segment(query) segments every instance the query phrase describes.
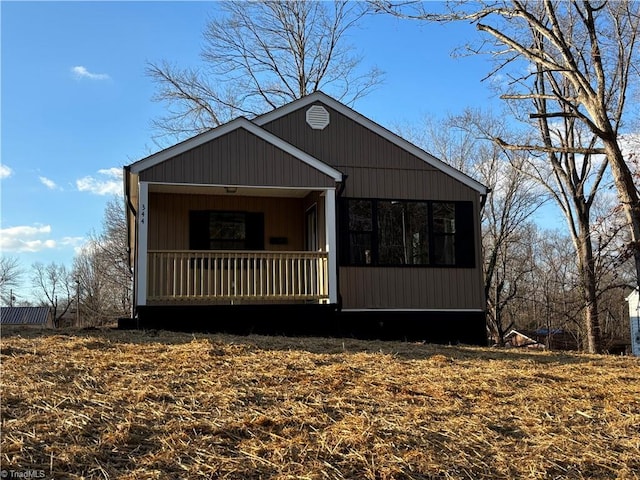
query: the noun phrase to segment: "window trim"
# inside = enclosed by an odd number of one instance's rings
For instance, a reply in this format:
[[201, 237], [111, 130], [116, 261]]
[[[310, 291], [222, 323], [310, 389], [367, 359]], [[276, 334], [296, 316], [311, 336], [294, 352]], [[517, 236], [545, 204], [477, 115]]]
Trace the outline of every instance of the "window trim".
[[[475, 221], [473, 201], [375, 198], [341, 197], [340, 202], [339, 215], [340, 235], [339, 254], [340, 266], [374, 267], [381, 268], [477, 268], [476, 254]], [[428, 251], [429, 263], [420, 264], [408, 263], [389, 264], [379, 262], [378, 202], [423, 203], [427, 203], [428, 213]], [[370, 241], [371, 247], [371, 263], [356, 263], [351, 260], [351, 231], [349, 227], [349, 201], [371, 201], [372, 217], [372, 228]], [[455, 232], [451, 234], [444, 234], [440, 232], [435, 232], [433, 218], [433, 205], [438, 203], [453, 204], [455, 209]], [[435, 246], [434, 237], [451, 235], [454, 239], [455, 262], [452, 264], [434, 263], [436, 257], [434, 250]]]

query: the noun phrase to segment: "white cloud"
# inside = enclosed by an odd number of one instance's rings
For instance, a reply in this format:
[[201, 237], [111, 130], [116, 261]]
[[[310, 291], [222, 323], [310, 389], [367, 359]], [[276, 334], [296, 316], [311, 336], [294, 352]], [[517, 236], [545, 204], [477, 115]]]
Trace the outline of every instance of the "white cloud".
[[0, 229], [0, 249], [4, 252], [35, 252], [56, 247], [56, 241], [51, 239], [46, 238], [51, 232], [51, 225], [38, 225], [36, 226], [19, 226]]
[[58, 187], [54, 181], [43, 176], [39, 177], [40, 182], [46, 186], [48, 188], [52, 190], [58, 189], [61, 187]]
[[59, 242], [61, 246], [68, 247], [72, 247], [76, 256], [81, 254], [86, 244], [86, 239], [83, 237], [63, 237]]
[[61, 245], [68, 246], [75, 246], [73, 247], [80, 246], [84, 241], [84, 237], [63, 237], [61, 241], [60, 240]]
[[71, 68], [71, 71], [76, 78], [79, 79], [86, 78], [92, 80], [106, 80], [110, 78], [108, 74], [100, 73], [93, 73], [89, 71], [83, 66], [75, 66]]
[[6, 178], [10, 176], [13, 172], [11, 168], [5, 165], [0, 165], [0, 179]]
[[122, 176], [122, 169], [115, 167], [111, 168], [98, 170], [99, 177], [88, 176], [81, 178], [76, 181], [76, 185], [79, 191], [84, 191], [100, 195], [122, 195], [123, 191]]

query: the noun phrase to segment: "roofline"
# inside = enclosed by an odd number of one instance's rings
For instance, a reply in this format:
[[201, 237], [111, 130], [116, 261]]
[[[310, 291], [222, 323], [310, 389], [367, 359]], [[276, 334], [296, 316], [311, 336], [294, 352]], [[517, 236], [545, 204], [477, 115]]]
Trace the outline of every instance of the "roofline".
[[432, 166], [441, 170], [467, 186], [484, 195], [489, 192], [489, 188], [457, 169], [451, 166], [410, 142], [370, 119], [334, 99], [321, 91], [317, 91], [253, 119], [254, 123], [260, 126], [282, 117], [298, 109], [318, 101], [322, 102], [354, 121], [371, 130], [392, 143], [416, 156]]
[[128, 166], [129, 172], [138, 173], [161, 163], [183, 153], [238, 129], [244, 129], [276, 147], [286, 152], [319, 171], [339, 182], [343, 181], [343, 174], [339, 171], [262, 128], [244, 117], [238, 118], [181, 142], [142, 159]]
[[535, 343], [542, 343], [537, 340], [536, 340], [525, 334], [515, 329], [511, 329], [508, 333], [504, 335], [505, 338], [510, 335], [512, 334], [516, 334], [520, 335], [525, 338]]

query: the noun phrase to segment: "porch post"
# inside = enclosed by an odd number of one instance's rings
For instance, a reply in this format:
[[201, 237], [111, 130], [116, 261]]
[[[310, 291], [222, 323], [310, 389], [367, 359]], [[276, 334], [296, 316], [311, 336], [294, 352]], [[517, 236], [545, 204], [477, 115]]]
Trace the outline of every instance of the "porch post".
[[338, 304], [337, 277], [337, 248], [336, 203], [336, 189], [328, 189], [324, 191], [325, 203], [325, 214], [326, 250], [328, 254], [328, 274], [329, 302], [333, 304]]
[[136, 286], [137, 290], [136, 293], [138, 305], [146, 305], [147, 293], [147, 267], [148, 245], [148, 182], [139, 182], [139, 206], [137, 218], [137, 228], [138, 232], [137, 239], [137, 245]]

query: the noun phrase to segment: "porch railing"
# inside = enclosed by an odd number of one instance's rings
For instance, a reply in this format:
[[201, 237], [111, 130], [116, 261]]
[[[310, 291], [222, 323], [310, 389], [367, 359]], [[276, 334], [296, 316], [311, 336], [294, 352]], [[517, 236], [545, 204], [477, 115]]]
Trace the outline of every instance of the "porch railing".
[[316, 301], [320, 303], [328, 299], [327, 252], [287, 251], [163, 251], [148, 251], [148, 265], [147, 288], [149, 301], [185, 300], [190, 301], [208, 301], [224, 303], [230, 303], [234, 301]]

